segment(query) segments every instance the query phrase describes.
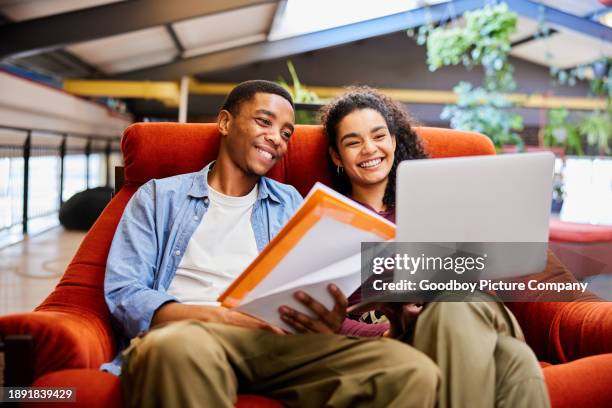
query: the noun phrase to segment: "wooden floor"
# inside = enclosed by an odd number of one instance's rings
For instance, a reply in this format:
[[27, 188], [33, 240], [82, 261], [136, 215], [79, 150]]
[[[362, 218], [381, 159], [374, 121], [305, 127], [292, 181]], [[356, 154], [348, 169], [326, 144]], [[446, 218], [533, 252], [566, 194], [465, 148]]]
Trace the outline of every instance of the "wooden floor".
[[65, 231], [62, 227], [57, 227], [50, 230], [0, 250], [0, 315], [30, 311], [38, 305], [54, 288], [86, 233], [82, 232]]

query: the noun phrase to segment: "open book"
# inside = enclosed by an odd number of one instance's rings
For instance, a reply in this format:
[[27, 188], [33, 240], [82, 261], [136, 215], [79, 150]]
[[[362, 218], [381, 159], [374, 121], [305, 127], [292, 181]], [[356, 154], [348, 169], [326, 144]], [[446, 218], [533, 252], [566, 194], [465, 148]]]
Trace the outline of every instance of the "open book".
[[326, 287], [333, 282], [347, 297], [361, 285], [361, 242], [380, 242], [393, 239], [395, 235], [395, 224], [318, 182], [313, 187], [296, 213], [257, 257], [218, 299], [222, 305], [253, 316], [287, 330], [292, 331], [280, 318], [278, 309], [282, 304], [314, 317], [310, 311], [294, 298], [294, 293], [298, 290], [304, 291], [329, 309], [333, 308], [334, 300]]

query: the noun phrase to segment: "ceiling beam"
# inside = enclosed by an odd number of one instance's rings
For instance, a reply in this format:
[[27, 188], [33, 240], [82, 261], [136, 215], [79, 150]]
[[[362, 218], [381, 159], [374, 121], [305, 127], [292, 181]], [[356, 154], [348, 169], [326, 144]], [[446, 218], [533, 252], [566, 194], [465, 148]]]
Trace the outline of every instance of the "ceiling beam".
[[[541, 34], [539, 37], [537, 33], [529, 36], [525, 38], [512, 42], [511, 47], [513, 47], [526, 43], [537, 40], [541, 38]], [[558, 33], [558, 30], [553, 29], [549, 29], [549, 31], [548, 35], [551, 36], [554, 34]]]
[[466, 11], [481, 8], [486, 0], [455, 0], [450, 8], [449, 3], [443, 3], [434, 5], [348, 25], [270, 42], [262, 42], [235, 48], [188, 58], [165, 64], [119, 74], [112, 77], [118, 79], [174, 80], [185, 75], [206, 74], [225, 70], [247, 65], [252, 63], [283, 58], [302, 53], [340, 45], [373, 37], [389, 34], [416, 27], [429, 23], [434, 23], [456, 17]]
[[165, 27], [168, 33], [171, 38], [176, 49], [178, 53], [178, 55], [177, 59], [182, 57], [181, 56], [185, 50], [185, 49], [172, 25], [173, 24], [166, 24]]
[[118, 2], [56, 15], [19, 22], [0, 25], [0, 59], [9, 56], [25, 56], [64, 47], [69, 44], [111, 36], [128, 32], [166, 24], [190, 18], [224, 12], [239, 8], [278, 1], [273, 0], [182, 0], [180, 4], [166, 0], [133, 0]]
[[[76, 95], [94, 97], [102, 96], [120, 98], [154, 99], [161, 100], [168, 107], [178, 107], [179, 85], [176, 81], [126, 81], [92, 80], [64, 80], [64, 90]], [[542, 109], [565, 108], [575, 110], [587, 110], [604, 109], [606, 102], [603, 98], [586, 98], [563, 96], [551, 96], [539, 94], [521, 94], [517, 93], [508, 95], [509, 99], [520, 107]], [[382, 93], [400, 102], [416, 104], [434, 104], [439, 105], [457, 103], [457, 95], [452, 91], [424, 89], [413, 89], [379, 88]], [[189, 93], [196, 95], [206, 95], [225, 96], [238, 84], [234, 83], [202, 83], [192, 79], [189, 86]], [[340, 87], [308, 86], [308, 90], [315, 92], [319, 97], [327, 100], [345, 92], [345, 88]]]
[[612, 28], [595, 21], [582, 17], [567, 13], [557, 9], [543, 5], [543, 4], [528, 0], [506, 0], [510, 9], [523, 16], [537, 21], [540, 14], [540, 9], [544, 10], [544, 20], [546, 24], [571, 30], [608, 42], [612, 41]]
[[[552, 96], [541, 94], [532, 94], [514, 93], [507, 96], [509, 100], [521, 107], [543, 109], [565, 108], [575, 110], [586, 110], [605, 109], [606, 101], [602, 98], [588, 98], [564, 96]], [[406, 103], [419, 104], [457, 104], [457, 94], [450, 90], [416, 89], [378, 88], [379, 91], [395, 100]], [[202, 83], [195, 81], [190, 87], [190, 93], [204, 95], [227, 95], [238, 83]], [[313, 86], [309, 85], [307, 88], [321, 98], [328, 100], [344, 93], [346, 89], [341, 87]]]

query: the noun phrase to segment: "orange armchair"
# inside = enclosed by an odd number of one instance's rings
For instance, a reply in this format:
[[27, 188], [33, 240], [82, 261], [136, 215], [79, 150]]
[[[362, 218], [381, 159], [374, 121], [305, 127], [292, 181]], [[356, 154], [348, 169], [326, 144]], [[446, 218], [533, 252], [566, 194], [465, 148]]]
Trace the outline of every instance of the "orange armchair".
[[[0, 317], [0, 335], [32, 335], [34, 364], [32, 376], [34, 386], [72, 386], [77, 388], [77, 403], [70, 406], [105, 407], [122, 405], [122, 393], [118, 377], [97, 370], [101, 364], [111, 360], [117, 352], [115, 336], [103, 294], [103, 282], [107, 255], [117, 225], [127, 202], [140, 185], [149, 180], [198, 170], [215, 158], [219, 145], [219, 137], [214, 124], [189, 124], [158, 123], [154, 124], [135, 124], [126, 129], [122, 142], [125, 165], [125, 183], [86, 236], [55, 290], [32, 312]], [[509, 305], [515, 312], [525, 330], [528, 342], [544, 362], [544, 371], [554, 407], [586, 406], [605, 407], [612, 401], [612, 353], [612, 337], [612, 303], [584, 303], [579, 304], [539, 303], [519, 303]], [[274, 167], [269, 176], [294, 186], [304, 195], [317, 180], [329, 184], [330, 176], [326, 161], [327, 145], [320, 126], [298, 126], [283, 160]], [[476, 133], [422, 127], [417, 130], [429, 154], [433, 157], [496, 154], [490, 139]], [[240, 395], [236, 407], [277, 407], [279, 403], [263, 397]]]

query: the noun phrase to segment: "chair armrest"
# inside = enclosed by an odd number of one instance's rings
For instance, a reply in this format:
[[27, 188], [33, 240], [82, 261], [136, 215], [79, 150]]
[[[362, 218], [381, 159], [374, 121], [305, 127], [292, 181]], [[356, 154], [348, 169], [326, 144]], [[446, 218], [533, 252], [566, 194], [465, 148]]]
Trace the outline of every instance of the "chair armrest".
[[97, 368], [103, 363], [111, 360], [115, 353], [115, 344], [110, 326], [99, 317], [92, 313], [69, 311], [37, 311], [33, 312], [9, 315], [0, 317], [0, 334], [4, 336], [15, 335], [31, 335], [33, 340], [34, 368], [33, 378], [38, 378], [45, 373], [70, 368]]
[[544, 368], [543, 372], [549, 393], [551, 406], [557, 408], [587, 407], [592, 408], [609, 408], [612, 400], [612, 362], [612, 354], [603, 354], [584, 358], [563, 364], [550, 365]]
[[570, 361], [589, 356], [607, 353], [612, 353], [612, 303], [605, 301], [594, 302], [577, 302], [565, 303], [555, 316], [551, 328], [551, 347], [560, 358], [560, 361]]
[[[527, 342], [541, 360], [553, 363], [563, 363], [584, 357], [603, 353], [612, 352], [612, 303], [603, 301], [591, 292], [574, 291], [565, 293], [568, 302], [545, 302], [537, 300], [546, 300], [546, 296], [535, 292], [515, 293], [514, 298], [523, 302], [509, 302], [505, 304], [514, 313], [522, 327]], [[577, 282], [574, 276], [558, 258], [549, 249], [546, 267], [543, 272], [527, 277], [536, 279], [541, 282]]]
[[537, 302], [507, 303], [521, 325], [527, 342], [535, 352], [539, 359], [553, 363], [563, 363], [589, 356], [607, 353], [612, 353], [612, 303], [603, 301], [578, 301], [574, 302]]

